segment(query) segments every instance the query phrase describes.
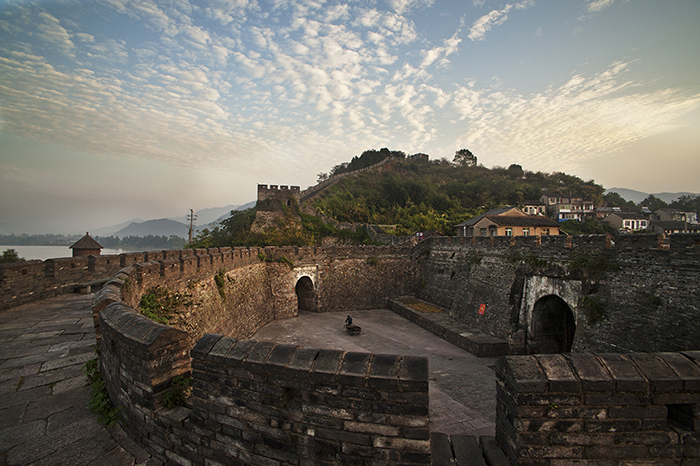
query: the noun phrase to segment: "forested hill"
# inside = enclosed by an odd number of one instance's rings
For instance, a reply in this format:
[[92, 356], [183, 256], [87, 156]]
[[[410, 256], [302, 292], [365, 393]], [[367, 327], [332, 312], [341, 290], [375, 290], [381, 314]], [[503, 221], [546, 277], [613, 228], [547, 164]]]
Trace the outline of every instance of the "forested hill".
[[[476, 158], [467, 150], [457, 152], [454, 163], [447, 160], [429, 161], [420, 156], [405, 157], [401, 152], [389, 151], [394, 158], [393, 162], [381, 171], [370, 170], [341, 180], [312, 202], [313, 206], [330, 217], [341, 222], [349, 222], [398, 225], [397, 234], [410, 234], [416, 231], [435, 230], [443, 234], [453, 234], [455, 225], [495, 207], [506, 205], [521, 206], [525, 200], [538, 200], [543, 193], [579, 196], [594, 201], [596, 205], [602, 205], [604, 188], [593, 181], [584, 181], [578, 177], [559, 172], [549, 173], [525, 171], [520, 165], [514, 164], [507, 168], [495, 167], [491, 169], [476, 165]], [[371, 163], [376, 163], [376, 151], [366, 151], [372, 153]], [[354, 165], [359, 169], [362, 165], [355, 161]], [[335, 166], [331, 173], [339, 172]]]

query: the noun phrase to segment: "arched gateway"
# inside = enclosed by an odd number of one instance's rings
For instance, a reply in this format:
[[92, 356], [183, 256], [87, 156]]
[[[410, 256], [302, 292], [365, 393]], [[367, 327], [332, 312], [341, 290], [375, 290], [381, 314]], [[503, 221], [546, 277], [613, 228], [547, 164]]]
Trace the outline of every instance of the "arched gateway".
[[520, 313], [520, 327], [526, 330], [525, 347], [525, 352], [531, 354], [539, 353], [548, 354], [570, 352], [574, 345], [577, 312], [576, 303], [580, 300], [582, 285], [579, 280], [564, 280], [551, 277], [532, 275], [525, 279], [522, 305]]
[[534, 305], [532, 316], [532, 331], [528, 339], [528, 352], [533, 353], [548, 354], [570, 352], [572, 348], [576, 327], [574, 314], [566, 302], [557, 295], [549, 295], [541, 298]]
[[318, 305], [313, 281], [307, 276], [302, 276], [297, 282], [295, 286], [295, 290], [298, 302], [298, 309], [317, 312], [318, 310]]

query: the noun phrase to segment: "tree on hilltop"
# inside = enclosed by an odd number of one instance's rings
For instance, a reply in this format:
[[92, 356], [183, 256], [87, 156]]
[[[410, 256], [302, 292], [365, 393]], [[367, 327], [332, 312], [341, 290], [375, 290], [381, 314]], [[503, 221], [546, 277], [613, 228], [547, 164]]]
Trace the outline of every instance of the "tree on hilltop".
[[640, 202], [639, 207], [648, 207], [652, 212], [663, 208], [667, 208], [670, 206], [666, 202], [659, 198], [651, 194], [646, 198]]
[[477, 158], [470, 150], [466, 149], [461, 149], [455, 152], [453, 161], [455, 164], [463, 166], [470, 166], [472, 167], [477, 165]]

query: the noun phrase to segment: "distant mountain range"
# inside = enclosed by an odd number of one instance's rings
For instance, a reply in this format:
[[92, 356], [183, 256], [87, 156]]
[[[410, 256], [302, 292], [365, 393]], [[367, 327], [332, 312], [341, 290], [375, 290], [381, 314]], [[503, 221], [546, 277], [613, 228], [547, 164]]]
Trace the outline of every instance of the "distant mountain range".
[[[189, 233], [188, 222], [188, 216], [179, 216], [181, 217], [166, 218], [149, 220], [145, 221], [139, 218], [116, 225], [99, 228], [91, 230], [91, 234], [97, 236], [115, 236], [119, 237], [134, 236], [146, 236], [150, 235], [159, 236], [168, 236], [175, 235], [183, 238], [187, 238]], [[238, 210], [244, 210], [255, 206], [255, 201], [242, 205], [229, 205], [224, 207], [210, 208], [205, 209], [195, 212], [196, 219], [195, 223], [197, 232], [206, 228], [210, 229], [218, 222], [229, 217], [231, 211]]]
[[620, 195], [624, 200], [631, 201], [637, 204], [644, 200], [651, 194], [669, 204], [675, 201], [680, 197], [686, 195], [697, 195], [697, 193], [683, 192], [671, 193], [667, 192], [657, 193], [646, 193], [624, 188], [611, 188], [606, 190], [606, 194], [610, 192], [614, 192]]

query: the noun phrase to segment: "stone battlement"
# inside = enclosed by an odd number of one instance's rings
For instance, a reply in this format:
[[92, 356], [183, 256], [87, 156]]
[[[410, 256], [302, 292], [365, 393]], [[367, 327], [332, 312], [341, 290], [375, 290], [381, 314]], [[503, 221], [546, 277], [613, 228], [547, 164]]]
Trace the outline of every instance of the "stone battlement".
[[[401, 257], [408, 251], [390, 247], [351, 247], [347, 248], [221, 248], [190, 250], [191, 255], [134, 264], [121, 270], [93, 299], [93, 312], [102, 349], [100, 355], [101, 370], [112, 402], [121, 407], [127, 433], [165, 463], [200, 464], [225, 457], [237, 464], [335, 464], [339, 461], [362, 465], [366, 457], [381, 460], [388, 465], [429, 465], [428, 358], [313, 349], [244, 339], [270, 320], [296, 316], [295, 288], [306, 279], [311, 285], [318, 310], [342, 310], [344, 306], [373, 308], [385, 305], [386, 299], [415, 285], [400, 270], [411, 271], [411, 264]], [[178, 287], [193, 294], [194, 307], [188, 310], [188, 332], [151, 321], [135, 310], [142, 294], [153, 285]], [[163, 411], [163, 400], [176, 377], [192, 376], [192, 407]], [[287, 266], [289, 258], [295, 259], [294, 267]], [[213, 333], [221, 328], [228, 336]]]
[[506, 357], [497, 362], [497, 437], [512, 464], [535, 464], [548, 465], [571, 464], [696, 464], [700, 455], [697, 444], [700, 440], [700, 351], [677, 353], [590, 354], [586, 353]]
[[300, 186], [284, 186], [272, 185], [258, 184], [257, 193], [257, 199], [258, 203], [270, 200], [277, 200], [283, 203], [283, 205], [290, 205], [293, 200], [297, 205], [300, 204], [301, 197], [300, 192]]

